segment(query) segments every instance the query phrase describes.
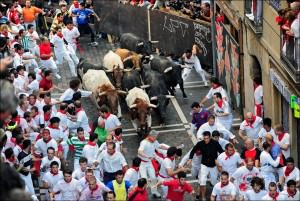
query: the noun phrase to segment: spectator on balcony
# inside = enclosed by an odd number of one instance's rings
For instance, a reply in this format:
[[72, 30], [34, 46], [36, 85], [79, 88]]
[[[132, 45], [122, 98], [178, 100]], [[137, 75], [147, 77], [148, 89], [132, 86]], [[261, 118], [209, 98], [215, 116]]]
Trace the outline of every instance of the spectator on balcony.
[[291, 61], [293, 61], [294, 55], [294, 39], [293, 35], [291, 31], [291, 26], [292, 24], [295, 19], [295, 13], [292, 11], [288, 11], [285, 16], [286, 20], [285, 24], [282, 27], [284, 36], [283, 37], [284, 43], [282, 49], [283, 55], [284, 55]]
[[291, 30], [290, 33], [294, 38], [294, 53], [295, 59], [294, 59], [296, 66], [296, 67], [299, 71], [300, 67], [300, 11], [300, 2], [294, 2], [291, 4], [291, 8], [294, 13], [295, 13], [296, 19], [292, 22], [291, 26]]
[[211, 22], [212, 12], [210, 8], [210, 4], [207, 2], [203, 3], [201, 6], [200, 17], [198, 17], [202, 20], [206, 20], [205, 21]]
[[[256, 26], [261, 26], [262, 24], [262, 14], [263, 4], [263, 0], [252, 0], [251, 9], [251, 13], [249, 13], [250, 9], [248, 8], [251, 6], [246, 3], [246, 15], [252, 22], [253, 20]], [[248, 2], [247, 0], [246, 2]]]

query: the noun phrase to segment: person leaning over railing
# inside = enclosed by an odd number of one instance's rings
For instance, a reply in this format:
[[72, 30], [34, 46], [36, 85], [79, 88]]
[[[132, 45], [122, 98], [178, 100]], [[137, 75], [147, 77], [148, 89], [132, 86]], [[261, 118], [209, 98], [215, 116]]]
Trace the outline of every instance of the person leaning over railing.
[[299, 71], [300, 69], [300, 2], [295, 2], [291, 4], [291, 10], [296, 14], [295, 18], [296, 18], [291, 24], [290, 33], [294, 38], [294, 56], [295, 66]]

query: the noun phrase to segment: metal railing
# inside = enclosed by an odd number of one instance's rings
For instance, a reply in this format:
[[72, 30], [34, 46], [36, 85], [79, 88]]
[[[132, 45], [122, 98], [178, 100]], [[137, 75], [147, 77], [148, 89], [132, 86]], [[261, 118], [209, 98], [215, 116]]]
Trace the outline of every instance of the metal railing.
[[263, 4], [263, 0], [245, 0], [245, 16], [253, 23], [255, 27], [261, 27], [262, 25]]
[[282, 59], [286, 62], [289, 68], [291, 68], [294, 73], [300, 73], [300, 39], [299, 37], [297, 38], [285, 32], [281, 31], [281, 55]]

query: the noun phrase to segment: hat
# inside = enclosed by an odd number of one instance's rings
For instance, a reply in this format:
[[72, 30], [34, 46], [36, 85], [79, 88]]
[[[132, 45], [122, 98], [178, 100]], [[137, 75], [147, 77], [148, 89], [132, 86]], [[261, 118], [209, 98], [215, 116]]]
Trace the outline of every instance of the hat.
[[273, 140], [273, 136], [269, 133], [268, 133], [265, 135], [265, 139], [268, 139]]
[[155, 130], [151, 130], [149, 134], [149, 136], [156, 136], [160, 133], [159, 132]]
[[59, 6], [67, 6], [67, 5], [66, 1], [60, 1], [59, 4]]

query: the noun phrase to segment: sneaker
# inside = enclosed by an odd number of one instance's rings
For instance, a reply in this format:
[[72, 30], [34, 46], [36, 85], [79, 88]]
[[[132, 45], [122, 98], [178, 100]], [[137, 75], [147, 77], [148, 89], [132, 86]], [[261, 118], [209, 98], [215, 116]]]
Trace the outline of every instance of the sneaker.
[[95, 46], [93, 47], [98, 46], [98, 42], [93, 42], [92, 41], [91, 46]]
[[208, 82], [206, 82], [208, 81], [204, 82], [205, 87], [209, 86], [208, 85]]
[[58, 74], [56, 74], [55, 76], [59, 81], [61, 78], [62, 77]]

